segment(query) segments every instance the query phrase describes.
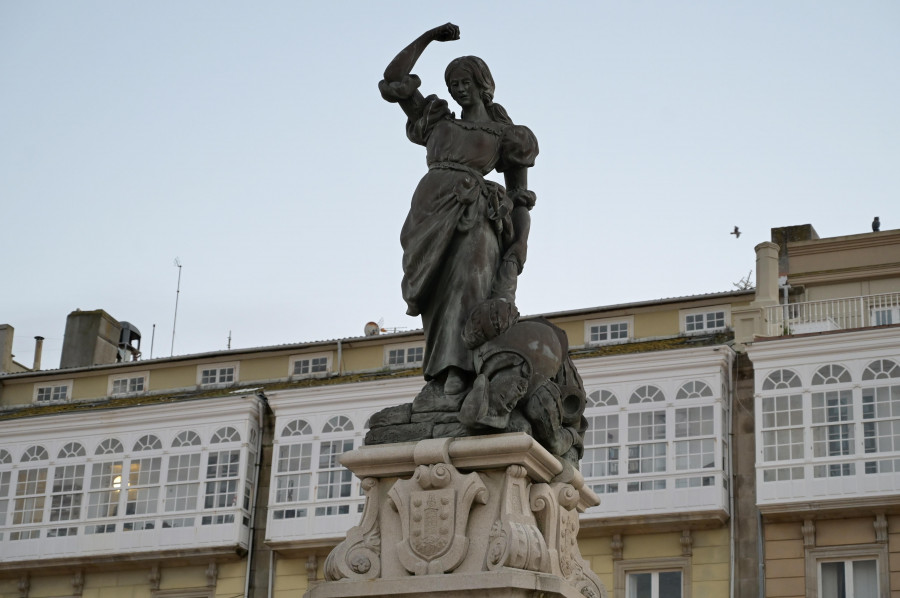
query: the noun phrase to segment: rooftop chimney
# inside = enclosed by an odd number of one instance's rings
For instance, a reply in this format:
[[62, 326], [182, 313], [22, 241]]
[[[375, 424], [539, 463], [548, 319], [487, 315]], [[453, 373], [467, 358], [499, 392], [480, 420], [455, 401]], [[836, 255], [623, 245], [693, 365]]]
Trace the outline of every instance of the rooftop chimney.
[[39, 371], [41, 363], [42, 349], [44, 337], [39, 336], [35, 336], [35, 345], [33, 367], [33, 371]]
[[13, 371], [13, 357], [12, 350], [14, 330], [13, 326], [6, 324], [0, 324], [0, 373], [8, 373]]

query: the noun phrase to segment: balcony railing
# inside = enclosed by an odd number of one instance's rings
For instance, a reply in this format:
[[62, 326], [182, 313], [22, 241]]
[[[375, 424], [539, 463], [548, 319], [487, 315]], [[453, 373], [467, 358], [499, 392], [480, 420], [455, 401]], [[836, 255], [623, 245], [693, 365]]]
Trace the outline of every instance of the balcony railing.
[[778, 336], [896, 324], [900, 323], [900, 293], [882, 294], [788, 304], [769, 307], [765, 309], [767, 336]]

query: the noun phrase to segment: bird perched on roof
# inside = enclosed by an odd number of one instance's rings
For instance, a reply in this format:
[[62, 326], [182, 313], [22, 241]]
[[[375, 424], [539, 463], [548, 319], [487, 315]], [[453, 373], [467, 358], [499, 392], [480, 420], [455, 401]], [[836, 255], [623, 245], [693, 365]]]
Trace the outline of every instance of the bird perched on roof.
[[875, 216], [873, 221], [872, 224], [872, 231], [877, 233], [880, 229], [880, 222], [879, 217]]
[[735, 226], [733, 231], [729, 234], [735, 235], [735, 237], [736, 239], [740, 237], [741, 233], [738, 226]]

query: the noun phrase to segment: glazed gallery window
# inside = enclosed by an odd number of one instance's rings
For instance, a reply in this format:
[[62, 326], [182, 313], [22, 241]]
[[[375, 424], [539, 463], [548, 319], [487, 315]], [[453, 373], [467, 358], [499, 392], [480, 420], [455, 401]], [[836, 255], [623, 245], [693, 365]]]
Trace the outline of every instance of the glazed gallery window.
[[[12, 473], [9, 469], [12, 463], [12, 458], [8, 451], [0, 448], [0, 527], [5, 527], [6, 525], [9, 506], [9, 495]], [[0, 540], [4, 540], [4, 533], [0, 530]]]
[[[273, 519], [290, 519], [308, 516], [308, 508], [296, 505], [309, 502], [312, 476], [313, 429], [305, 420], [293, 420], [284, 427], [281, 433], [281, 440], [285, 443], [279, 445], [276, 453], [275, 474], [275, 502], [277, 506], [273, 512]], [[281, 505], [291, 505], [282, 509]]]
[[9, 540], [20, 540], [101, 534], [243, 522], [249, 515], [250, 477], [246, 471], [254, 461], [256, 440], [251, 430], [249, 453], [243, 452], [241, 435], [235, 427], [223, 426], [210, 435], [208, 448], [203, 447], [199, 434], [191, 430], [178, 431], [167, 444], [156, 434], [135, 434], [130, 437], [108, 437], [89, 447], [77, 441], [68, 442], [51, 455], [45, 447], [36, 445], [26, 448], [13, 470], [9, 451], [0, 451], [0, 525]]
[[[842, 366], [833, 363], [818, 368], [811, 380], [814, 390], [811, 394], [811, 415], [813, 450], [813, 458], [832, 457], [844, 457], [853, 455], [855, 451], [854, 433], [855, 429], [853, 399], [853, 390], [847, 386], [852, 382], [850, 373]], [[854, 475], [856, 466], [854, 462], [840, 462], [813, 466], [813, 471], [816, 478]]]
[[[863, 373], [862, 404], [862, 428], [864, 453], [873, 457], [900, 453], [900, 365], [893, 361], [884, 359], [871, 362]], [[900, 459], [866, 460], [864, 467], [866, 474], [900, 472]]]
[[[698, 379], [681, 384], [675, 392], [675, 400], [668, 402], [664, 391], [656, 385], [641, 385], [632, 392], [624, 409], [612, 391], [604, 389], [588, 392], [585, 414], [588, 426], [585, 436], [585, 450], [581, 465], [581, 473], [592, 482], [590, 487], [599, 493], [616, 493], [622, 491], [620, 484], [624, 482], [627, 493], [672, 488], [684, 488], [715, 485], [715, 478], [710, 474], [716, 467], [719, 441], [716, 431], [717, 412], [721, 408], [714, 404], [715, 396], [709, 385]], [[673, 482], [668, 481], [662, 474], [677, 474]], [[680, 474], [694, 472], [701, 475], [684, 476]]]
[[[207, 457], [204, 509], [225, 509], [238, 506], [238, 489], [240, 473], [240, 448], [236, 444], [240, 442], [240, 436], [236, 429], [226, 426], [215, 433], [211, 441], [211, 445], [224, 445], [211, 447]], [[234, 513], [215, 515], [207, 515], [202, 517], [201, 521], [202, 525], [234, 523]]]
[[292, 420], [282, 428], [275, 453], [276, 461], [273, 465], [274, 485], [272, 519], [277, 520], [301, 518], [313, 515], [318, 516], [342, 515], [351, 513], [349, 499], [354, 498], [352, 473], [340, 466], [339, 459], [342, 454], [354, 448], [354, 425], [347, 416], [334, 416], [323, 425], [318, 438], [314, 437], [314, 429], [305, 419]]
[[[804, 459], [804, 424], [803, 397], [800, 391], [801, 383], [799, 376], [794, 372], [786, 369], [776, 371], [768, 375], [762, 386], [763, 391], [775, 395], [762, 397], [760, 405], [762, 420], [762, 462], [769, 463], [797, 461]], [[803, 479], [805, 469], [801, 466], [785, 467], [771, 468], [763, 470], [763, 480], [767, 482]]]
[[[12, 521], [13, 527], [41, 523], [43, 519], [48, 472], [47, 462], [49, 455], [44, 447], [36, 445], [28, 448], [21, 458], [22, 468], [17, 472], [13, 508], [13, 516]], [[10, 540], [18, 540], [33, 539], [39, 537], [39, 530], [27, 530], [10, 532]]]

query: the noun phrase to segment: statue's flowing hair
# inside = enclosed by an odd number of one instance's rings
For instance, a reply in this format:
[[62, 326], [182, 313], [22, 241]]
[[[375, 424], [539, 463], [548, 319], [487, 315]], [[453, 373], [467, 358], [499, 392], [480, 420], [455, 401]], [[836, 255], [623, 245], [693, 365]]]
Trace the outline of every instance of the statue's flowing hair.
[[450, 62], [445, 71], [445, 81], [449, 88], [449, 80], [450, 74], [454, 69], [459, 68], [469, 73], [480, 90], [480, 94], [486, 108], [494, 121], [509, 124], [514, 124], [502, 105], [493, 102], [495, 87], [494, 80], [488, 67], [482, 59], [476, 56], [464, 56], [455, 59]]

